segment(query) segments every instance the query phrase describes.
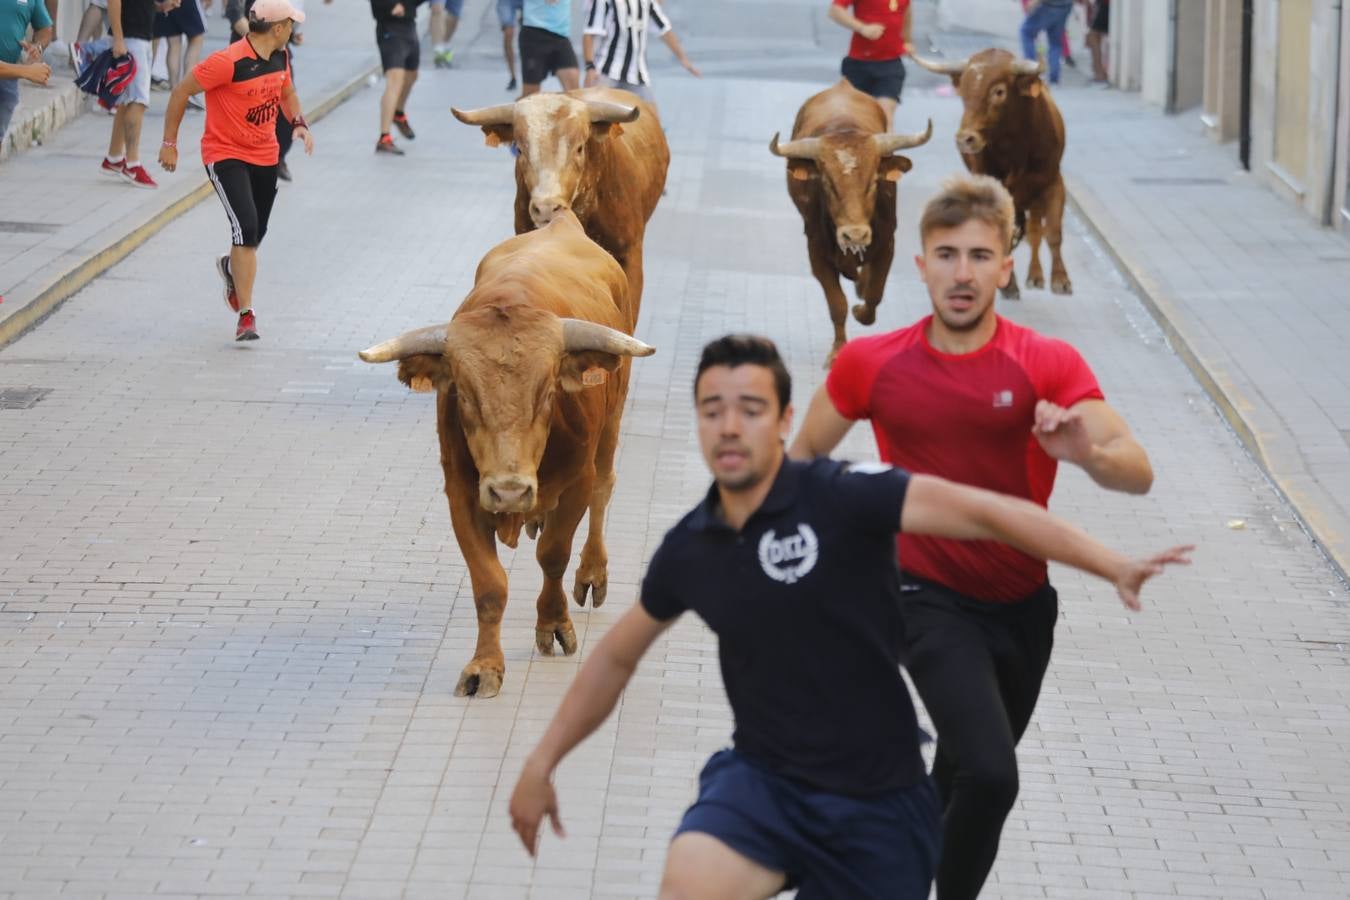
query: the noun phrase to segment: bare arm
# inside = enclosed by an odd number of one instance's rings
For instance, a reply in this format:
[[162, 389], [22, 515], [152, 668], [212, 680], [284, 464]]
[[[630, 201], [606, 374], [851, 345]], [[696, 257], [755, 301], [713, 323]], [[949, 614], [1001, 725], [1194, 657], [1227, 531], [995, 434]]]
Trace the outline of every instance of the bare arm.
[[107, 15], [113, 39], [113, 51], [115, 55], [124, 55], [126, 51], [121, 19], [122, 0], [107, 0]]
[[823, 384], [812, 397], [804, 420], [789, 448], [788, 455], [792, 460], [809, 461], [818, 457], [827, 456], [843, 439], [854, 422], [838, 413]]
[[878, 23], [865, 23], [858, 19], [846, 8], [831, 3], [828, 16], [834, 22], [856, 33], [869, 40], [877, 40], [884, 32], [884, 26]]
[[1090, 399], [1081, 401], [1068, 410], [1044, 400], [1037, 404], [1033, 433], [1047, 453], [1056, 459], [1076, 464], [1085, 470], [1094, 481], [1104, 488], [1135, 494], [1146, 494], [1152, 486], [1153, 474], [1147, 453], [1134, 438], [1123, 418], [1103, 400]]
[[1189, 546], [1175, 547], [1144, 560], [1133, 560], [1107, 548], [1081, 530], [1029, 501], [951, 482], [932, 476], [912, 475], [901, 512], [900, 531], [963, 540], [995, 540], [1009, 545], [1039, 559], [1062, 563], [1113, 582], [1126, 608], [1139, 610], [1139, 591], [1145, 581], [1161, 572], [1166, 564], [1188, 564]]
[[550, 782], [553, 771], [567, 754], [600, 726], [613, 710], [642, 656], [672, 622], [656, 620], [639, 604], [634, 604], [601, 640], [585, 661], [535, 750], [529, 756], [512, 795], [510, 810], [512, 825], [530, 854], [534, 854], [540, 825], [544, 816], [548, 816], [556, 833], [563, 835], [555, 793]]
[[45, 85], [50, 75], [50, 67], [44, 63], [21, 63], [13, 64], [0, 62], [0, 79], [24, 79], [36, 84]]
[[684, 68], [696, 77], [701, 77], [701, 73], [686, 55], [684, 50], [674, 31], [670, 30], [665, 33], [662, 37], [663, 42], [667, 45], [680, 63]]

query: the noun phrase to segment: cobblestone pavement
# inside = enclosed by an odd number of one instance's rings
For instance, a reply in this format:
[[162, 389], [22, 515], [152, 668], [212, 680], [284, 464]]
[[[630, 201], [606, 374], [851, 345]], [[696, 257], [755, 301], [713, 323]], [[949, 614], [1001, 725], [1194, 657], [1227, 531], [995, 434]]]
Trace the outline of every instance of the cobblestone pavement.
[[[730, 723], [709, 631], [683, 620], [643, 663], [617, 714], [562, 767], [558, 779], [568, 839], [547, 838], [533, 865], [511, 835], [504, 807], [514, 777], [589, 647], [633, 600], [645, 557], [706, 484], [693, 439], [688, 383], [699, 346], [729, 329], [765, 331], [781, 342], [803, 401], [819, 382], [830, 327], [768, 137], [789, 128], [798, 103], [829, 75], [838, 40], [816, 47], [817, 3], [777, 4], [762, 54], [737, 53], [733, 36], [767, 13], [762, 3], [669, 4], [710, 77], [699, 83], [660, 67], [658, 94], [674, 154], [668, 192], [650, 228], [641, 336], [660, 352], [636, 363], [610, 523], [610, 603], [574, 614], [582, 649], [571, 659], [534, 656], [532, 601], [540, 581], [530, 545], [504, 557], [511, 576], [504, 691], [490, 702], [450, 696], [476, 630], [467, 575], [449, 530], [428, 397], [406, 393], [389, 368], [359, 364], [354, 351], [404, 329], [445, 319], [468, 288], [477, 259], [510, 231], [511, 159], [447, 116], [447, 106], [503, 100], [490, 31], [468, 46], [461, 69], [424, 73], [409, 109], [419, 134], [402, 160], [371, 156], [376, 93], [362, 91], [317, 128], [317, 155], [296, 161], [261, 256], [258, 343], [236, 346], [210, 259], [227, 241], [224, 215], [212, 201], [192, 210], [0, 355], [0, 385], [50, 388], [32, 408], [0, 413], [0, 896], [527, 897], [654, 897], [667, 841], [706, 755], [727, 742]], [[1195, 565], [1149, 587], [1145, 612], [1127, 616], [1109, 587], [1057, 570], [1063, 605], [1056, 658], [1022, 754], [1023, 787], [986, 897], [1344, 897], [1350, 889], [1350, 693], [1346, 594], [1098, 246], [1074, 220], [1065, 246], [1077, 293], [1069, 299], [1031, 291], [1004, 313], [1079, 345], [1153, 457], [1158, 481], [1147, 498], [1104, 495], [1075, 470], [1063, 473], [1053, 508], [1130, 552], [1188, 540], [1200, 544]], [[958, 163], [949, 141], [958, 111], [915, 76], [897, 127], [917, 130], [931, 114], [938, 135], [902, 182], [899, 254], [876, 330], [910, 323], [927, 305], [912, 268], [918, 205]], [[845, 450], [871, 456], [870, 436], [856, 429]]]

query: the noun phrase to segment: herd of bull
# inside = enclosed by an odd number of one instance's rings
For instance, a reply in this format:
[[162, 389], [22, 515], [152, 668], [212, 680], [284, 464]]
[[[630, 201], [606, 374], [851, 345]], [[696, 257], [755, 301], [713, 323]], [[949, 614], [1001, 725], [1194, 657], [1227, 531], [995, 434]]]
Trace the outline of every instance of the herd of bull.
[[[515, 235], [495, 247], [479, 262], [473, 288], [448, 323], [415, 330], [360, 352], [366, 363], [399, 362], [398, 379], [414, 390], [436, 392], [438, 436], [452, 526], [470, 574], [478, 621], [476, 652], [457, 680], [456, 695], [496, 696], [505, 672], [499, 631], [507, 599], [507, 575], [497, 556], [497, 540], [514, 549], [522, 529], [535, 540], [544, 583], [537, 600], [536, 646], [542, 654], [574, 653], [577, 646], [563, 582], [580, 518], [588, 512], [588, 531], [571, 595], [578, 605], [601, 606], [608, 592], [604, 520], [615, 480], [614, 464], [632, 357], [656, 352], [633, 336], [642, 299], [644, 230], [664, 190], [670, 155], [655, 109], [629, 92], [590, 87], [561, 94], [536, 94], [502, 106], [453, 112], [461, 122], [482, 128], [489, 146], [516, 145]], [[811, 271], [824, 290], [835, 332], [830, 361], [844, 342], [846, 302], [838, 277], [854, 280], [859, 300], [852, 313], [862, 325], [874, 322], [894, 253], [897, 181], [913, 164], [896, 152], [929, 142], [933, 125], [916, 135], [888, 134], [885, 113], [873, 99], [842, 81], [803, 103], [788, 143], [773, 138], [769, 151], [787, 160], [788, 193], [804, 220]], [[965, 104], [956, 144], [969, 170], [998, 177], [1012, 194], [1016, 210], [1015, 244], [1025, 231], [1033, 252], [1026, 286], [1044, 287], [1038, 247], [1043, 233], [1051, 250], [1051, 290], [1068, 294], [1072, 288], [1060, 254], [1064, 189], [1058, 166], [1065, 146], [1063, 119], [1041, 80], [1038, 65], [988, 49], [966, 60], [937, 63], [915, 58], [922, 67], [951, 76]], [[1018, 296], [1015, 278], [1003, 294]]]

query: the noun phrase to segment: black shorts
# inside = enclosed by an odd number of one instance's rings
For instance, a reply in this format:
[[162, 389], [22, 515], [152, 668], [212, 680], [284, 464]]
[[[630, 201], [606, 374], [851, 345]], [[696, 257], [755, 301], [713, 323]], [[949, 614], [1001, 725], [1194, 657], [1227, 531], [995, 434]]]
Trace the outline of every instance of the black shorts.
[[205, 30], [205, 23], [197, 0], [185, 0], [182, 4], [167, 13], [156, 13], [153, 22], [153, 36], [159, 38], [183, 35], [189, 38], [204, 34]]
[[386, 72], [392, 69], [417, 70], [420, 64], [420, 44], [414, 23], [378, 23], [376, 29], [376, 38], [381, 58], [382, 68]]
[[278, 165], [262, 166], [248, 163], [235, 159], [215, 161], [206, 167], [210, 179], [225, 208], [231, 226], [232, 244], [236, 246], [257, 247], [265, 235], [277, 190]]
[[1109, 23], [1110, 19], [1109, 0], [1098, 0], [1094, 5], [1094, 15], [1090, 27], [1090, 31], [1105, 34], [1109, 33]]
[[841, 74], [857, 89], [876, 98], [888, 98], [899, 101], [906, 74], [902, 59], [898, 57], [891, 60], [860, 60], [845, 56], [841, 65]]
[[756, 863], [788, 875], [788, 887], [799, 887], [798, 900], [866, 900], [927, 900], [937, 864], [940, 844], [940, 813], [937, 791], [929, 777], [910, 787], [890, 790], [867, 797], [854, 797], [818, 790], [778, 775], [751, 762], [733, 749], [714, 754], [700, 773], [698, 798], [686, 813], [676, 833], [696, 832], [710, 835]]
[[561, 70], [578, 68], [577, 59], [569, 39], [547, 30], [531, 26], [525, 26], [520, 29], [519, 42], [522, 82], [528, 85], [540, 85], [545, 79]]

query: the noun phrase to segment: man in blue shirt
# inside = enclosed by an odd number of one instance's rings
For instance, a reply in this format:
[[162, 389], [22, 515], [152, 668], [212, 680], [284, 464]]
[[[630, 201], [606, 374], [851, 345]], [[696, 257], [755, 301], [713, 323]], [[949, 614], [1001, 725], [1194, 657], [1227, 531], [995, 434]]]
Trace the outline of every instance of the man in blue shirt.
[[570, 40], [571, 26], [571, 0], [524, 0], [519, 43], [521, 67], [522, 97], [539, 92], [543, 81], [551, 74], [556, 75], [565, 91], [580, 87], [580, 75], [576, 56]]
[[926, 900], [938, 857], [939, 815], [936, 793], [919, 752], [921, 732], [898, 664], [903, 635], [894, 539], [898, 530], [966, 540], [999, 540], [1113, 581], [1126, 607], [1137, 608], [1139, 588], [1168, 564], [1185, 563], [1189, 547], [1177, 547], [1142, 561], [1118, 555], [1034, 503], [878, 464], [851, 465], [823, 458], [808, 462], [787, 461], [784, 446], [791, 425], [790, 378], [772, 342], [753, 336], [728, 336], [705, 346], [695, 381], [699, 441], [715, 481], [702, 502], [668, 532], [649, 565], [639, 599], [592, 650], [539, 744], [526, 763], [509, 805], [513, 826], [532, 855], [544, 815], [562, 835], [552, 774], [564, 756], [605, 721], [646, 650], [683, 611], [695, 611], [718, 636], [720, 669], [734, 717], [733, 748], [713, 755], [700, 776], [699, 794], [669, 846], [661, 896], [764, 898], [796, 886], [800, 897]]
[[[53, 37], [53, 24], [42, 0], [0, 0], [0, 139], [5, 134], [19, 100], [18, 79], [24, 79], [36, 84], [45, 85], [50, 75], [50, 67], [42, 62], [42, 53]], [[25, 40], [30, 24], [35, 32], [31, 43]]]

